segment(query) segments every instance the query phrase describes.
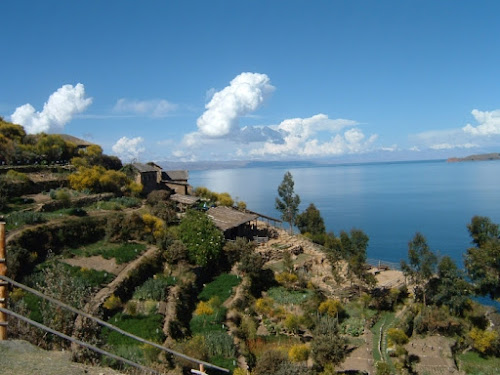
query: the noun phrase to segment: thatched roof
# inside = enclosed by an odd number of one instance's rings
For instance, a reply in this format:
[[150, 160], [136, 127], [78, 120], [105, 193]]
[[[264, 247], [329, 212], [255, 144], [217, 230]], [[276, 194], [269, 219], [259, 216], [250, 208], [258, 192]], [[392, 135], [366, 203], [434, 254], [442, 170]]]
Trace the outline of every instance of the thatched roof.
[[238, 227], [243, 224], [247, 223], [258, 218], [258, 214], [251, 214], [242, 212], [230, 207], [219, 206], [210, 208], [207, 213], [217, 227], [223, 231], [234, 228]]
[[192, 205], [199, 201], [200, 198], [198, 197], [186, 195], [178, 194], [174, 194], [170, 196], [170, 199], [179, 203], [185, 204], [188, 205]]
[[150, 165], [142, 163], [133, 163], [132, 165], [137, 171], [141, 173], [150, 172], [155, 172], [156, 174], [157, 170], [155, 168]]
[[188, 171], [186, 170], [171, 170], [167, 171], [162, 171], [162, 180], [169, 181], [187, 181], [188, 179]]

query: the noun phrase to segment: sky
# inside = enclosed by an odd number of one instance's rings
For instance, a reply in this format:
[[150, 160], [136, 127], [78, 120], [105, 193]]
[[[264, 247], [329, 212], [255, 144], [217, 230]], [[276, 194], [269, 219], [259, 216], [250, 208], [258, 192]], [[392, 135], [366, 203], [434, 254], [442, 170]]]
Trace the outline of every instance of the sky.
[[123, 161], [322, 160], [412, 160], [450, 157], [500, 151], [500, 1], [435, 0], [323, 1], [272, 0], [150, 1], [87, 1], [17, 0], [0, 2], [2, 18], [0, 80], [0, 117], [22, 125], [30, 133], [66, 133], [101, 145], [105, 153], [119, 156]]

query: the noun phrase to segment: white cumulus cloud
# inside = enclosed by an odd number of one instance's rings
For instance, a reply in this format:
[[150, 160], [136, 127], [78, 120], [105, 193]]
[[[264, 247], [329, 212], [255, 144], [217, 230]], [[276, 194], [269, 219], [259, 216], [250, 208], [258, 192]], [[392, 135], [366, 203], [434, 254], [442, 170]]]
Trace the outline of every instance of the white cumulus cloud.
[[168, 102], [169, 101], [163, 99], [145, 100], [144, 101], [122, 98], [118, 100], [113, 109], [115, 112], [149, 116], [158, 118], [159, 117], [164, 117], [171, 112], [177, 109], [178, 107], [176, 104]]
[[488, 111], [481, 111], [474, 109], [471, 113], [479, 124], [475, 127], [470, 124], [468, 124], [461, 129], [465, 132], [477, 136], [500, 135], [500, 110]]
[[[367, 151], [377, 138], [377, 135], [372, 135], [366, 140], [363, 132], [358, 128], [352, 127], [358, 125], [357, 121], [342, 119], [329, 119], [327, 115], [322, 114], [318, 114], [308, 118], [296, 118], [284, 120], [275, 129], [283, 135], [282, 143], [266, 141], [262, 147], [251, 150], [251, 155], [258, 156], [270, 155], [281, 156], [318, 156], [339, 155], [349, 153], [357, 153]], [[319, 137], [319, 133], [327, 133], [329, 138], [322, 140]], [[351, 128], [341, 133], [345, 127]]]
[[53, 132], [61, 131], [68, 122], [70, 122], [75, 115], [86, 110], [88, 106], [92, 103], [92, 98], [86, 98], [84, 85], [79, 83], [75, 86], [68, 84], [61, 87], [49, 97], [41, 112], [37, 112], [33, 106], [28, 103], [16, 108], [15, 112], [11, 116], [12, 122], [23, 125], [28, 133]]
[[138, 159], [141, 153], [145, 152], [145, 147], [143, 147], [144, 140], [142, 137], [128, 138], [124, 136], [117, 141], [112, 147], [113, 152], [121, 159], [126, 161], [130, 161], [136, 159]]
[[197, 119], [197, 125], [199, 130], [203, 135], [216, 138], [219, 137], [224, 137], [235, 131], [239, 130], [239, 118], [248, 114], [259, 108], [274, 88], [270, 83], [269, 77], [265, 74], [245, 72], [235, 77], [230, 83], [230, 85], [212, 95], [211, 100], [205, 105], [206, 111]]

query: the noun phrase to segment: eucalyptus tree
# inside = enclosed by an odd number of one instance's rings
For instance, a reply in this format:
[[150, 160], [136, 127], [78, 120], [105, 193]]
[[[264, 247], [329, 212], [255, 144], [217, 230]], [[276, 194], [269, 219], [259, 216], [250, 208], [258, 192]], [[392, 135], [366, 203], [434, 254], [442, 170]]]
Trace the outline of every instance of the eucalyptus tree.
[[408, 244], [408, 264], [404, 261], [401, 262], [401, 267], [405, 275], [409, 277], [411, 281], [415, 284], [415, 296], [420, 292], [422, 293], [424, 306], [426, 305], [426, 287], [428, 282], [434, 274], [436, 270], [437, 261], [437, 257], [430, 249], [425, 238], [421, 233], [417, 232], [412, 240]]
[[298, 208], [300, 203], [300, 199], [299, 195], [295, 194], [294, 189], [294, 182], [292, 174], [288, 170], [284, 176], [282, 183], [278, 186], [278, 193], [279, 197], [276, 197], [275, 208], [282, 213], [282, 219], [287, 222], [290, 226], [290, 232], [293, 233], [293, 225], [295, 222], [298, 212]]

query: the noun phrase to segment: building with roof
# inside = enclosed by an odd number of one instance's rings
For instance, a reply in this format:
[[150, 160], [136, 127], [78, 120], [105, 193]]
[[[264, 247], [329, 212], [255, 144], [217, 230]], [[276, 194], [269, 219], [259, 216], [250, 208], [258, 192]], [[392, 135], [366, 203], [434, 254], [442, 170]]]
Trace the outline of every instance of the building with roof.
[[249, 213], [240, 211], [231, 207], [220, 206], [216, 207], [211, 207], [207, 212], [208, 216], [219, 229], [223, 232], [226, 239], [236, 239], [236, 237], [241, 237], [252, 238], [257, 228], [257, 220], [260, 215], [253, 213]]
[[136, 173], [134, 177], [135, 182], [142, 184], [144, 188], [143, 192], [147, 194], [154, 190], [169, 190], [176, 194], [186, 195], [190, 194], [192, 189], [188, 182], [188, 170], [181, 170], [165, 171], [157, 164], [151, 162], [146, 164], [142, 163], [136, 163], [130, 164]]

